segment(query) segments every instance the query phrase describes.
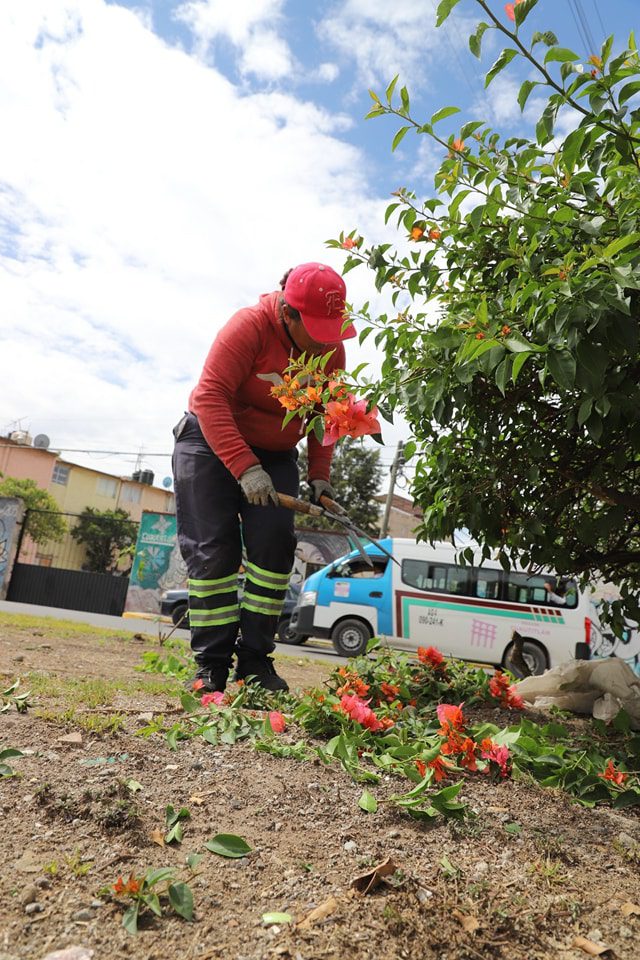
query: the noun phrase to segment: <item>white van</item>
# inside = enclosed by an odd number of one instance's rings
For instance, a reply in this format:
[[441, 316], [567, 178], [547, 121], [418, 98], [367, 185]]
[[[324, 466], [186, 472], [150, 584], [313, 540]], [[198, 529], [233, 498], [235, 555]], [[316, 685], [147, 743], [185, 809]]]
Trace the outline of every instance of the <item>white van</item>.
[[408, 539], [389, 538], [380, 542], [398, 562], [392, 562], [371, 543], [364, 547], [374, 563], [370, 568], [356, 551], [315, 572], [305, 582], [291, 620], [292, 642], [301, 642], [310, 637], [331, 638], [337, 652], [344, 656], [356, 656], [364, 651], [371, 636], [381, 637], [400, 649], [415, 650], [420, 646], [435, 646], [446, 655], [469, 661], [507, 667], [517, 673], [511, 661], [514, 630], [524, 637], [523, 651], [528, 667], [536, 674], [572, 658], [589, 659], [593, 609], [588, 594], [579, 590], [575, 582], [544, 573], [531, 575], [521, 569], [506, 573], [496, 561], [485, 561], [479, 566], [460, 566], [456, 561], [457, 549], [450, 543], [427, 544]]

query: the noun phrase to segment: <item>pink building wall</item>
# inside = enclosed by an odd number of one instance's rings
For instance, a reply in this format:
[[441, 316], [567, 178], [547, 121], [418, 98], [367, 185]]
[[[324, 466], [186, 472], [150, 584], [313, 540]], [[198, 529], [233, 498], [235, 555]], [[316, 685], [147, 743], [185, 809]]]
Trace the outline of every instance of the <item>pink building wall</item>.
[[14, 477], [20, 479], [33, 479], [41, 488], [48, 489], [57, 456], [54, 452], [23, 445], [16, 444], [6, 438], [0, 438], [0, 472], [6, 477]]

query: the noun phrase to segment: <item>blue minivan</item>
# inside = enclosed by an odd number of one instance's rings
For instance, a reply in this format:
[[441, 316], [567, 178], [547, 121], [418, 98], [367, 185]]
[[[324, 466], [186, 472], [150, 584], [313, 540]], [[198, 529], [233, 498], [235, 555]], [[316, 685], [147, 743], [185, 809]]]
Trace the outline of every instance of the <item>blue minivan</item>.
[[506, 574], [497, 561], [487, 560], [481, 566], [457, 564], [458, 547], [444, 541], [433, 545], [408, 539], [388, 538], [380, 542], [394, 556], [394, 563], [373, 544], [364, 546], [373, 563], [369, 567], [356, 550], [313, 573], [304, 583], [290, 621], [289, 642], [300, 643], [311, 637], [330, 639], [339, 655], [350, 657], [364, 653], [371, 636], [385, 638], [395, 647], [415, 652], [418, 646], [434, 646], [450, 657], [515, 669], [511, 661], [514, 629], [524, 638], [523, 655], [534, 674], [573, 658], [589, 659], [593, 623], [588, 591], [579, 590], [575, 582], [545, 571], [533, 574], [517, 569]]

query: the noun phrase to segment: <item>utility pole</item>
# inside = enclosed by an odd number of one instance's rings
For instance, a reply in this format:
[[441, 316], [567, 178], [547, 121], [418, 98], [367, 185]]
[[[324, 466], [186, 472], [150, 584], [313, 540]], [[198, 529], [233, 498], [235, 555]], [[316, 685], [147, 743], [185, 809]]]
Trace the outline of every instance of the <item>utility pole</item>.
[[383, 538], [387, 536], [391, 506], [398, 472], [400, 468], [404, 463], [404, 441], [399, 441], [394, 459], [391, 467], [389, 483], [389, 488], [386, 501], [384, 514], [380, 530], [380, 537]]

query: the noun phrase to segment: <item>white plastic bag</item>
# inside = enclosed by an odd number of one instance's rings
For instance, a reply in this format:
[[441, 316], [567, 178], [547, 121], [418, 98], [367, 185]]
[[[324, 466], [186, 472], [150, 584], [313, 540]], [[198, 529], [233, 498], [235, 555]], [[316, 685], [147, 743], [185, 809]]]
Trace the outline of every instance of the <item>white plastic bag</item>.
[[583, 714], [588, 713], [601, 720], [611, 721], [622, 708], [629, 714], [632, 729], [640, 730], [640, 679], [628, 664], [616, 657], [602, 660], [573, 661], [548, 670], [542, 675], [529, 677], [518, 683], [517, 690], [526, 702], [540, 709], [554, 705], [561, 709]]

